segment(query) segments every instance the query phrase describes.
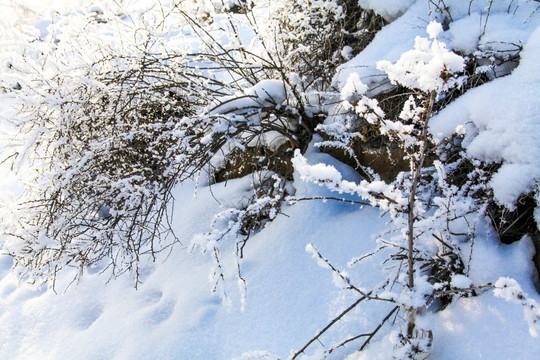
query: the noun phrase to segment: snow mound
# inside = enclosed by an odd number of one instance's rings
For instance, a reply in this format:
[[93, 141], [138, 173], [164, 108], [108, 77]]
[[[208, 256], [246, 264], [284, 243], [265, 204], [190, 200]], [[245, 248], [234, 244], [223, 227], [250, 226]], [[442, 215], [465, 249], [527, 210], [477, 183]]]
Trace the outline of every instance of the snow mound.
[[497, 79], [469, 92], [455, 101], [433, 118], [430, 127], [432, 133], [439, 138], [450, 135], [460, 126], [468, 130], [463, 144], [470, 156], [488, 163], [501, 162], [502, 166], [495, 174], [490, 183], [496, 200], [501, 204], [511, 209], [520, 195], [534, 190], [540, 178], [540, 147], [536, 144], [540, 144], [540, 103], [535, 99], [540, 90], [540, 69], [537, 55], [540, 51], [540, 29], [536, 29], [531, 35], [522, 51], [520, 65], [509, 76]]

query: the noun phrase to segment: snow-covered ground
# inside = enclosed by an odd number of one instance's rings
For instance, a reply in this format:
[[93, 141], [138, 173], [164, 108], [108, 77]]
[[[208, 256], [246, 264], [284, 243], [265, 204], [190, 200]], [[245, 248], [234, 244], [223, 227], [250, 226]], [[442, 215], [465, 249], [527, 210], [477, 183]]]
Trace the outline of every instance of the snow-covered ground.
[[[0, 353], [4, 359], [228, 359], [286, 358], [292, 350], [297, 350], [354, 300], [352, 294], [343, 293], [334, 286], [331, 273], [318, 265], [305, 248], [310, 242], [335, 265], [344, 268], [352, 255], [370, 252], [375, 246], [373, 235], [384, 230], [385, 220], [376, 209], [349, 204], [311, 201], [288, 206], [265, 230], [251, 238], [246, 248], [242, 271], [247, 287], [244, 309], [235, 278], [235, 260], [233, 256], [222, 260], [228, 271], [227, 300], [212, 292], [212, 283], [208, 280], [214, 265], [211, 255], [179, 247], [153, 264], [146, 264], [143, 284], [135, 291], [132, 278], [126, 277], [110, 281], [105, 275], [90, 274], [64, 291], [39, 290], [18, 280], [9, 270], [12, 261], [6, 256], [1, 256], [0, 307]], [[461, 299], [430, 319], [435, 334], [433, 359], [506, 359], [511, 358], [534, 359], [540, 348], [539, 340], [529, 335], [521, 307], [487, 293], [479, 297]], [[526, 240], [509, 246], [497, 244], [492, 235], [476, 242], [473, 271], [479, 280], [488, 282], [505, 275], [517, 279], [526, 292], [538, 299], [532, 281], [531, 244]], [[224, 204], [248, 187], [249, 179], [235, 180], [226, 186], [199, 188], [195, 198], [193, 185], [186, 184], [177, 190], [176, 230], [186, 239], [208, 227], [208, 217], [220, 209], [214, 197]], [[346, 316], [344, 322], [322, 339], [322, 344], [331, 344], [342, 334], [352, 334], [384, 316], [390, 307], [365, 303]], [[381, 281], [380, 266], [375, 259], [355, 270], [362, 286], [368, 288]], [[310, 161], [328, 163], [344, 170], [350, 180], [358, 180], [353, 174], [326, 154], [308, 153]], [[298, 195], [330, 195], [316, 186], [296, 181]], [[376, 349], [377, 354], [366, 352], [365, 359], [388, 359], [388, 353]], [[57, 282], [56, 289], [66, 289], [71, 278], [68, 273]], [[309, 354], [321, 346], [314, 344]], [[334, 358], [340, 359], [339, 351]]]
[[[387, 226], [388, 216], [371, 207], [339, 202], [313, 200], [283, 205], [282, 212], [260, 232], [251, 236], [245, 248], [240, 270], [245, 283], [239, 281], [237, 261], [232, 243], [228, 252], [222, 250], [223, 281], [214, 289], [214, 253], [202, 251], [196, 244], [197, 235], [209, 231], [213, 216], [223, 208], [239, 202], [250, 190], [251, 176], [211, 186], [198, 186], [189, 180], [176, 187], [173, 226], [181, 241], [171, 252], [159, 254], [155, 262], [148, 260], [142, 264], [142, 283], [135, 289], [133, 279], [128, 276], [111, 279], [105, 274], [91, 273], [72, 284], [73, 273], [60, 273], [54, 288], [38, 288], [19, 280], [11, 271], [12, 259], [0, 254], [0, 359], [178, 359], [209, 360], [244, 359], [284, 359], [297, 351], [356, 299], [353, 293], [339, 289], [330, 271], [313, 258], [311, 249], [315, 248], [335, 266], [346, 270], [359, 287], [369, 289], [384, 281], [382, 257], [373, 256], [360, 266], [346, 267], [351, 258], [376, 250], [376, 238]], [[511, 205], [521, 193], [533, 191], [540, 181], [540, 3], [533, 1], [449, 1], [454, 21], [439, 38], [451, 49], [464, 52], [481, 47], [518, 43], [523, 49], [519, 66], [509, 74], [469, 91], [434, 117], [430, 129], [436, 138], [452, 133], [458, 126], [467, 129], [464, 145], [470, 155], [484, 161], [503, 161], [491, 184], [496, 198], [501, 204]], [[525, 319], [522, 306], [495, 296], [492, 290], [487, 290], [479, 296], [459, 298], [442, 311], [421, 318], [433, 332], [433, 350], [429, 359], [539, 359], [540, 341]], [[379, 84], [383, 74], [375, 64], [382, 60], [396, 62], [403, 53], [413, 48], [416, 36], [427, 37], [426, 26], [436, 15], [429, 0], [387, 1], [359, 1], [364, 6], [373, 8], [392, 21], [380, 31], [365, 50], [339, 68], [334, 82], [338, 88], [345, 87], [352, 73], [369, 87]], [[485, 221], [479, 223], [473, 250], [466, 248], [470, 278], [477, 284], [495, 283], [501, 276], [515, 279], [531, 300], [540, 303], [533, 262], [534, 248], [530, 239], [525, 238], [511, 245], [500, 245], [490, 224]], [[393, 304], [367, 302], [356, 307], [298, 358], [319, 359], [326, 348], [348, 337], [372, 330], [392, 308]], [[28, 1], [26, 11], [0, 11], [0, 24], [11, 26], [25, 22], [36, 23], [54, 7]], [[391, 359], [392, 334], [387, 323], [365, 352], [351, 355], [348, 359]], [[304, 156], [310, 164], [322, 163], [336, 167], [346, 181], [360, 182], [359, 174], [319, 150], [312, 143]], [[303, 181], [299, 173], [295, 173], [296, 197], [334, 196], [328, 189]], [[17, 178], [2, 178], [0, 199], [8, 199], [11, 193], [17, 193]], [[341, 359], [358, 348], [354, 341], [327, 356], [332, 359]], [[58, 6], [75, 7], [75, 3], [58, 1]], [[8, 1], [0, 6], [11, 9], [17, 1]], [[9, 39], [0, 37], [5, 47], [10, 46]], [[489, 6], [491, 12], [486, 26], [486, 13]]]

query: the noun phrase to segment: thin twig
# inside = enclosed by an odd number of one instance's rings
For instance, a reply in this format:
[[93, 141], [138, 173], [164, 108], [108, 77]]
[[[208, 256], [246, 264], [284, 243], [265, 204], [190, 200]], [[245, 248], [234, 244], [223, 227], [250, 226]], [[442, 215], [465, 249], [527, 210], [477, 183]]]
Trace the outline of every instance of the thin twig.
[[362, 201], [351, 200], [349, 199], [332, 197], [318, 196], [313, 196], [315, 197], [292, 198], [287, 199], [288, 201], [293, 203], [299, 201], [321, 200], [323, 201], [330, 200], [343, 202], [353, 204], [372, 206], [370, 203]]
[[330, 354], [335, 350], [346, 345], [347, 344], [363, 337], [368, 337], [368, 338], [364, 343], [361, 348], [360, 351], [364, 349], [371, 340], [377, 333], [380, 329], [390, 318], [394, 313], [395, 311], [399, 309], [399, 306], [395, 306], [385, 317], [373, 331], [369, 333], [366, 333], [355, 336], [345, 340], [335, 347], [327, 351], [326, 354]]
[[485, 22], [484, 24], [482, 36], [485, 35], [487, 25], [491, 10], [494, 0], [491, 0], [489, 5], [487, 13]]
[[395, 306], [391, 311], [382, 321], [377, 327], [370, 335], [369, 337], [364, 343], [360, 349], [361, 352], [367, 345], [368, 345], [371, 340], [377, 333], [384, 324], [393, 314], [393, 313], [399, 309], [399, 306]]
[[467, 288], [454, 289], [446, 290], [442, 290], [434, 291], [433, 294], [434, 297], [443, 296], [451, 294], [457, 294], [461, 293], [474, 291], [487, 288], [493, 288], [496, 286], [493, 284], [489, 283], [484, 285], [474, 286]]
[[359, 305], [363, 300], [367, 299], [369, 294], [358, 299], [335, 318], [322, 330], [320, 331], [299, 350], [295, 353], [291, 359], [292, 360], [296, 359], [299, 355], [305, 351], [312, 343], [316, 341], [327, 331], [338, 321], [349, 312]]

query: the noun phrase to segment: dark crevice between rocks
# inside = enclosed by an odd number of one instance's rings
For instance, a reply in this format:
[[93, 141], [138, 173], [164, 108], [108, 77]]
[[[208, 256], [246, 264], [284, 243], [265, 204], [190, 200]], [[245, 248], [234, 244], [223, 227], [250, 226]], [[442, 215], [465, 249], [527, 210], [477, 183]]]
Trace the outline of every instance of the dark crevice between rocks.
[[535, 248], [535, 253], [533, 260], [537, 271], [536, 284], [538, 286], [538, 281], [540, 278], [540, 232], [537, 224], [534, 218], [534, 210], [538, 205], [532, 193], [520, 196], [517, 202], [514, 210], [510, 210], [503, 206], [497, 204], [493, 201], [490, 202], [486, 211], [489, 217], [501, 243], [510, 244], [520, 240], [525, 236], [529, 236]]

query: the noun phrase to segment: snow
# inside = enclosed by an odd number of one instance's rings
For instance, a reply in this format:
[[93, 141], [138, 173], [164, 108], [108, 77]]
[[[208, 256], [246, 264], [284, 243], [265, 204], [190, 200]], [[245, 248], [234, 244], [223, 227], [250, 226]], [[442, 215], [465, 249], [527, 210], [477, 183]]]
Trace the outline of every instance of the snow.
[[540, 150], [536, 144], [540, 143], [540, 104], [534, 98], [540, 90], [540, 73], [536, 54], [540, 51], [540, 29], [536, 29], [530, 36], [522, 51], [520, 65], [508, 76], [494, 80], [478, 88], [470, 90], [470, 95], [458, 99], [434, 117], [431, 126], [431, 132], [440, 137], [447, 135], [459, 126], [468, 129], [464, 142], [468, 153], [474, 158], [489, 162], [503, 162], [502, 166], [493, 177], [490, 184], [499, 203], [511, 208], [520, 195], [531, 191], [540, 177]]
[[245, 89], [243, 93], [236, 94], [232, 96], [225, 97], [212, 108], [212, 113], [225, 113], [237, 112], [242, 113], [249, 112], [253, 112], [260, 108], [261, 112], [264, 107], [275, 106], [278, 108], [284, 103], [287, 98], [287, 90], [283, 81], [277, 80], [263, 80], [252, 87]]
[[414, 0], [388, 0], [384, 1], [372, 0], [358, 0], [358, 4], [365, 9], [374, 10], [378, 14], [382, 15], [384, 17], [388, 20], [392, 20], [404, 13], [411, 4], [414, 3]]
[[506, 359], [511, 358], [534, 359], [537, 355], [529, 351], [529, 347], [538, 348], [538, 339], [530, 336], [526, 327], [516, 328], [515, 324], [523, 321], [523, 312], [520, 307], [506, 302], [494, 297], [493, 293], [482, 294], [482, 298], [464, 298], [434, 318], [433, 331], [439, 335], [434, 338], [434, 346], [435, 350], [432, 356], [438, 359], [454, 359], [458, 358], [469, 359], [485, 358], [490, 359]]
[[[181, 243], [168, 252], [158, 254], [156, 260], [141, 259], [143, 281], [136, 290], [129, 275], [110, 280], [108, 269], [91, 269], [77, 282], [71, 283], [75, 269], [59, 274], [54, 288], [37, 287], [16, 277], [11, 271], [13, 263], [9, 256], [0, 254], [0, 359], [204, 359], [213, 360], [286, 359], [358, 298], [346, 288], [349, 280], [361, 289], [373, 289], [385, 282], [386, 250], [379, 250], [381, 234], [388, 230], [390, 217], [376, 208], [337, 201], [298, 201], [281, 209], [262, 231], [252, 234], [244, 250], [245, 257], [238, 261], [233, 237], [208, 242], [214, 222], [229, 220], [222, 213], [243, 203], [253, 194], [252, 183], [259, 180], [249, 176], [210, 186], [204, 181], [186, 181], [174, 189], [175, 207], [172, 221]], [[377, 12], [392, 22], [381, 30], [366, 49], [340, 67], [333, 81], [341, 101], [358, 101], [360, 95], [372, 95], [384, 89], [389, 79], [418, 89], [445, 91], [445, 85], [433, 80], [444, 69], [459, 73], [464, 59], [449, 50], [461, 51], [463, 56], [479, 51], [516, 50], [511, 44], [523, 45], [519, 65], [508, 74], [468, 91], [432, 118], [429, 130], [439, 141], [458, 130], [464, 136], [463, 143], [469, 157], [489, 163], [502, 163], [488, 185], [499, 203], [513, 209], [518, 196], [535, 190], [538, 204], [540, 176], [540, 20], [536, 1], [495, 1], [486, 24], [487, 1], [447, 0], [454, 18], [445, 32], [428, 0], [359, 0], [359, 5]], [[453, 274], [449, 286], [460, 289], [489, 283], [496, 287], [479, 290], [479, 296], [458, 298], [438, 313], [427, 312], [419, 317], [421, 327], [434, 331], [432, 359], [537, 359], [540, 349], [539, 295], [532, 258], [535, 248], [528, 236], [511, 245], [500, 245], [489, 222], [484, 219], [478, 223], [476, 241], [457, 244], [463, 259], [469, 259], [466, 274]], [[371, 192], [382, 193], [402, 206], [408, 202], [383, 181], [366, 182], [354, 170], [318, 150], [315, 137], [305, 154], [295, 153], [295, 177], [290, 187], [296, 200], [306, 197], [332, 197], [368, 201]], [[319, 359], [327, 347], [351, 336], [372, 330], [395, 305], [370, 301], [359, 305], [299, 358]], [[214, 111], [237, 113], [245, 109], [286, 106], [290, 93], [283, 81], [267, 79], [215, 104]], [[47, 36], [53, 5], [67, 13], [83, 2], [57, 1], [48, 3], [26, 0], [22, 6], [0, 15], [2, 27], [8, 29], [18, 20], [28, 23], [36, 37]], [[397, 332], [386, 324], [364, 353], [353, 353], [358, 348], [354, 342], [332, 353], [328, 359], [390, 359], [399, 340]], [[434, 286], [422, 275], [415, 276], [416, 291], [386, 294], [408, 305], [421, 306]], [[25, 172], [0, 178], [0, 203], [8, 209], [20, 194]], [[13, 115], [5, 104], [0, 104], [1, 152], [14, 136], [4, 119]], [[271, 131], [261, 139], [275, 148], [285, 142], [284, 138]], [[448, 225], [453, 232], [463, 232], [468, 218], [460, 218]], [[219, 248], [223, 280], [216, 277], [215, 247]], [[83, 3], [90, 12], [106, 11], [107, 4]], [[149, 1], [131, 1], [130, 8], [151, 9]], [[213, 6], [209, 0], [200, 3], [200, 12]], [[348, 60], [352, 50], [344, 47], [340, 54]], [[0, 238], [3, 249], [17, 246]], [[408, 73], [396, 73], [408, 61]], [[300, 83], [300, 74], [288, 74], [295, 81]], [[402, 116], [415, 117], [413, 107]], [[535, 217], [540, 223], [540, 207], [535, 208]], [[355, 106], [370, 108], [364, 100]], [[418, 58], [427, 54], [426, 61], [418, 63]], [[237, 278], [239, 263], [242, 279]]]
[[350, 102], [359, 100], [359, 95], [364, 95], [368, 89], [366, 85], [362, 83], [357, 73], [352, 73], [347, 79], [343, 87], [342, 87], [340, 96], [341, 100], [345, 100]]
[[350, 46], [345, 46], [341, 51], [341, 55], [345, 60], [349, 60], [352, 58], [352, 54], [353, 50]]
[[478, 43], [482, 34], [481, 15], [476, 13], [469, 16], [465, 17], [450, 24], [449, 35], [451, 39], [449, 44], [452, 49], [459, 51], [465, 54], [471, 54], [475, 52], [478, 46]]
[[471, 286], [472, 284], [472, 280], [466, 276], [460, 274], [456, 274], [456, 275], [452, 277], [451, 286], [457, 288], [465, 289]]

